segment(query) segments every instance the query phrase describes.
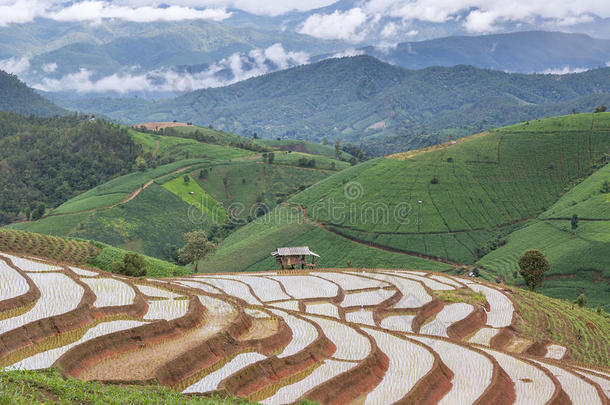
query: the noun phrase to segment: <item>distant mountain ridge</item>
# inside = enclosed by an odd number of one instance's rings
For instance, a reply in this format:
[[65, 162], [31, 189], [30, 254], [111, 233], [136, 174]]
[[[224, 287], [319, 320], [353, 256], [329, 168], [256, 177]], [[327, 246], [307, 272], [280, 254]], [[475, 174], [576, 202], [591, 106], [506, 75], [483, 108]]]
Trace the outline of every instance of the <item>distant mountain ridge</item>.
[[439, 66], [470, 65], [482, 68], [524, 73], [549, 72], [561, 72], [568, 73], [575, 70], [603, 67], [610, 63], [610, 40], [593, 38], [585, 34], [574, 34], [558, 32], [528, 31], [515, 33], [472, 36], [454, 36], [423, 41], [403, 42], [393, 47], [383, 48], [367, 47], [360, 49], [367, 54], [396, 65], [411, 69], [419, 69], [431, 66]]
[[[193, 122], [247, 135], [256, 132], [264, 138], [284, 137], [319, 141], [324, 138], [360, 144], [372, 154], [384, 154], [426, 146], [444, 141], [448, 135], [458, 137], [493, 127], [546, 116], [578, 111], [590, 111], [597, 105], [610, 103], [610, 67], [565, 76], [512, 74], [496, 71], [478, 69], [470, 66], [434, 67], [421, 70], [408, 70], [387, 64], [367, 55], [323, 61], [261, 76], [226, 87], [194, 91], [173, 99], [140, 103], [132, 108], [130, 100], [107, 100], [101, 113], [126, 122], [134, 123], [155, 120], [173, 120]], [[95, 102], [86, 106], [95, 109]]]
[[47, 117], [67, 114], [66, 110], [54, 104], [40, 95], [21, 81], [14, 75], [5, 72], [0, 69], [0, 111], [5, 111], [29, 115], [30, 114]]

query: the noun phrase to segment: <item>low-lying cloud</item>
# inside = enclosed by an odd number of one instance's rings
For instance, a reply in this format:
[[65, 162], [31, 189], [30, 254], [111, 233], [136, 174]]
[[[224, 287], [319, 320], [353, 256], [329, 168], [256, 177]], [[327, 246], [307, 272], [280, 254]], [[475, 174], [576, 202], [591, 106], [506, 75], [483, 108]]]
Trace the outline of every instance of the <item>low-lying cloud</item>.
[[198, 89], [224, 86], [277, 70], [304, 64], [309, 62], [309, 55], [302, 52], [287, 51], [279, 42], [265, 49], [255, 49], [247, 53], [236, 53], [211, 65], [204, 70], [198, 72], [180, 71], [173, 69], [165, 69], [146, 72], [136, 72], [132, 69], [99, 78], [96, 77], [96, 72], [84, 68], [58, 78], [44, 77], [31, 85], [35, 88], [46, 91], [74, 91], [80, 93], [115, 93], [119, 94], [136, 93], [171, 93], [179, 94]]
[[40, 0], [0, 0], [0, 26], [31, 22], [38, 18], [46, 18], [58, 21], [88, 21], [99, 22], [106, 19], [118, 19], [135, 22], [176, 21], [203, 19], [221, 21], [230, 17], [231, 13], [222, 8], [197, 8], [179, 5], [158, 5], [154, 6], [146, 5], [135, 6], [126, 4], [118, 4], [114, 2], [97, 0], [90, 0], [66, 4], [58, 1]]
[[577, 73], [581, 73], [590, 70], [589, 68], [573, 67], [567, 66], [563, 66], [565, 67], [553, 68], [546, 69], [538, 73], [545, 74], [562, 75], [566, 74]]
[[0, 60], [0, 70], [13, 74], [17, 75], [21, 75], [29, 70], [30, 66], [30, 62], [28, 58], [23, 57], [19, 58], [14, 57], [3, 60]]
[[363, 39], [366, 33], [362, 28], [368, 18], [365, 12], [359, 8], [353, 8], [345, 12], [335, 11], [330, 14], [313, 14], [304, 22], [298, 30], [298, 32], [319, 38], [326, 39], [337, 39], [351, 41], [355, 42]]

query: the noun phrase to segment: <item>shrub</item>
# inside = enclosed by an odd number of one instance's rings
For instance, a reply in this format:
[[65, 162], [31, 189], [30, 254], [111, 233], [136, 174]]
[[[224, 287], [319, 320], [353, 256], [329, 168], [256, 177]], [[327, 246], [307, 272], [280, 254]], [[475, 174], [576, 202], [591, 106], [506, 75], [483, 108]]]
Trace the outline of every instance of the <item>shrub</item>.
[[584, 293], [579, 294], [579, 295], [574, 302], [576, 304], [580, 307], [584, 307], [585, 306], [587, 301], [586, 297]]
[[540, 251], [533, 249], [525, 252], [519, 260], [518, 263], [520, 269], [520, 273], [529, 289], [533, 292], [542, 282], [544, 274], [550, 269], [550, 264], [544, 255]]
[[147, 271], [146, 264], [144, 257], [138, 254], [134, 253], [127, 253], [124, 257], [122, 261], [118, 261], [113, 263], [111, 267], [112, 272], [132, 277], [139, 277], [146, 276]]
[[438, 184], [439, 182], [438, 178], [435, 177], [431, 179], [430, 183], [433, 184]]

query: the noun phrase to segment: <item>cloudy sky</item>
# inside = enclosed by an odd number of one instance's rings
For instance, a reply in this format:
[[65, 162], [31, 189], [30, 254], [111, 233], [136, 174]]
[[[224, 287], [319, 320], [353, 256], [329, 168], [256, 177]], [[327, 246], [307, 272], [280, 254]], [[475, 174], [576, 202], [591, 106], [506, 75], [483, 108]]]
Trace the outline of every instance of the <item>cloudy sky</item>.
[[[551, 21], [558, 26], [567, 26], [590, 21], [595, 17], [610, 18], [610, 1], [606, 0], [385, 0], [354, 0], [351, 8], [310, 15], [299, 25], [297, 31], [322, 38], [344, 39], [357, 42], [363, 38], [370, 27], [376, 25], [384, 17], [398, 18], [399, 24], [412, 20], [437, 23], [457, 21], [469, 32], [478, 33], [494, 32], [505, 22], [530, 23], [539, 20]], [[60, 21], [98, 21], [102, 19], [111, 18], [142, 22], [148, 22], [161, 20], [174, 21], [193, 19], [209, 19], [221, 21], [230, 17], [232, 9], [238, 9], [257, 15], [277, 16], [293, 11], [307, 11], [333, 4], [332, 0], [168, 0], [161, 1], [131, 0], [106, 1], [92, 0], [73, 2], [50, 0], [0, 0], [0, 25], [29, 22], [39, 17], [51, 18]], [[380, 28], [389, 37], [399, 27], [395, 21]]]

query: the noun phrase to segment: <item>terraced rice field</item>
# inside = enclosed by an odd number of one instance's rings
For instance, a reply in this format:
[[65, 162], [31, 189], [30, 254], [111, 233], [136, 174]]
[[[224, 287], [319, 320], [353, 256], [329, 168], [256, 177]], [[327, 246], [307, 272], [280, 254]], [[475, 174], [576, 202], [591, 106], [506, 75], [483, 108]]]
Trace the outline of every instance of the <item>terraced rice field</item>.
[[[266, 404], [290, 404], [306, 398], [325, 404], [439, 403], [444, 404], [543, 404], [552, 403], [607, 404], [610, 390], [610, 371], [605, 364], [581, 364], [570, 359], [571, 350], [555, 341], [537, 341], [535, 337], [519, 335], [515, 322], [521, 318], [511, 291], [476, 280], [423, 272], [379, 271], [332, 271], [193, 275], [161, 280], [126, 278], [81, 266], [76, 268], [29, 257], [0, 255], [0, 367], [19, 369], [58, 368], [64, 375], [86, 380], [151, 383], [155, 381], [187, 393], [211, 393], [220, 390]], [[485, 302], [445, 302], [438, 297], [453, 292], [482, 292]]]

